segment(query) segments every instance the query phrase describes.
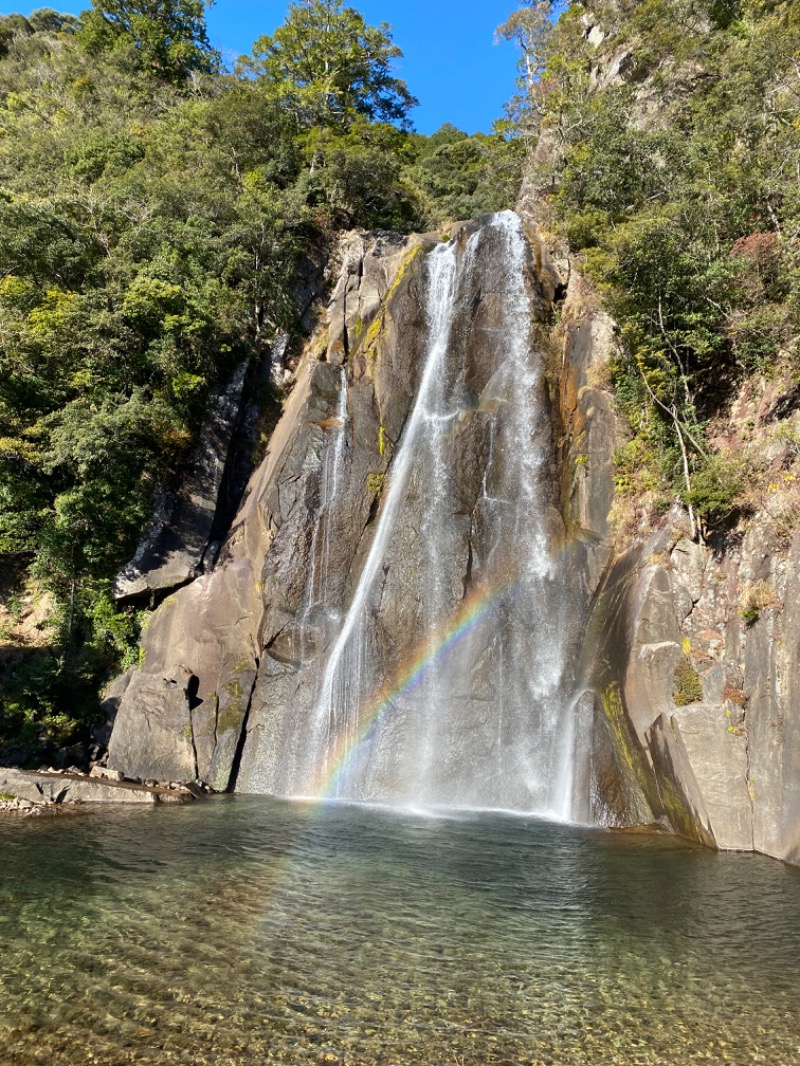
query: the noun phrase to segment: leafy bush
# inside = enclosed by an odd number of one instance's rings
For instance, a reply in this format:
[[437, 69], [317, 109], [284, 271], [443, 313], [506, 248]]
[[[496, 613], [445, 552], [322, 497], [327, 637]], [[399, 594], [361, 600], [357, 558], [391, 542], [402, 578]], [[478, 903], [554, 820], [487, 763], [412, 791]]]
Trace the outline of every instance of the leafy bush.
[[723, 523], [744, 501], [743, 497], [747, 486], [747, 465], [740, 456], [728, 455], [718, 453], [710, 455], [693, 475], [691, 492], [686, 494], [686, 502], [691, 504], [696, 512], [705, 522], [709, 528]]

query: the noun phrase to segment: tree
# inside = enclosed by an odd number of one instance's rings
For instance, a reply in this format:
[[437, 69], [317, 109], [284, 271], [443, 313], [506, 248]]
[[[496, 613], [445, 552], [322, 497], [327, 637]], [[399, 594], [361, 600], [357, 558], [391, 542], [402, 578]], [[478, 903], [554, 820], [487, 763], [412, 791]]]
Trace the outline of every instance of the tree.
[[550, 47], [554, 17], [563, 5], [556, 0], [519, 0], [523, 6], [496, 29], [496, 39], [512, 42], [519, 50], [521, 54], [519, 65], [521, 75], [520, 82], [528, 106], [539, 119], [543, 111], [539, 101], [541, 81], [546, 68]]
[[16, 36], [29, 36], [34, 32], [31, 24], [25, 17], [19, 14], [12, 14], [5, 16], [0, 16], [0, 57], [5, 56]]
[[193, 73], [210, 73], [218, 68], [220, 57], [208, 41], [204, 12], [213, 0], [92, 0], [92, 9], [82, 13], [79, 39], [90, 55], [131, 45], [139, 53], [143, 65], [165, 80], [179, 84]]
[[78, 19], [74, 16], [58, 12], [50, 8], [41, 8], [32, 12], [27, 21], [36, 32], [53, 34], [64, 33], [74, 33], [78, 25]]
[[502, 123], [496, 124], [491, 134], [476, 133], [470, 136], [448, 123], [423, 142], [415, 165], [408, 174], [430, 204], [428, 224], [433, 227], [455, 219], [471, 218], [488, 211], [498, 211], [512, 206], [518, 196], [524, 160], [524, 146], [520, 139], [506, 136]]
[[347, 128], [359, 117], [397, 124], [406, 129], [410, 125], [408, 113], [417, 103], [404, 82], [392, 75], [392, 61], [402, 56], [400, 49], [393, 44], [389, 26], [370, 27], [355, 9], [343, 6], [342, 0], [296, 0], [290, 7], [287, 19], [272, 36], [264, 36], [255, 41], [252, 58], [242, 60], [241, 69], [255, 76], [267, 93], [279, 99], [301, 128], [319, 125]]

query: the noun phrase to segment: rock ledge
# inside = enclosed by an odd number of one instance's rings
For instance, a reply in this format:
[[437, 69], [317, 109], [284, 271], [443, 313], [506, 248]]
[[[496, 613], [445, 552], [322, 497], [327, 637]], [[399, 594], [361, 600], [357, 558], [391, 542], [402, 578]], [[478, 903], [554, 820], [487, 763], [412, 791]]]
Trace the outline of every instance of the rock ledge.
[[184, 804], [195, 800], [196, 794], [186, 786], [146, 785], [94, 775], [90, 776], [72, 773], [34, 772], [0, 767], [0, 810], [30, 810], [25, 804], [59, 806], [63, 805], [123, 803], [128, 804]]

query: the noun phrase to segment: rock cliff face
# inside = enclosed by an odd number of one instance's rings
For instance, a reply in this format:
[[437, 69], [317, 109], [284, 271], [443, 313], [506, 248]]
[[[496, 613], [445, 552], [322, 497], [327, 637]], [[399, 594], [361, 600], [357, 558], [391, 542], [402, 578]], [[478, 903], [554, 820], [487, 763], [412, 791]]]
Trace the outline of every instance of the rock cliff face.
[[[565, 284], [529, 220], [525, 282], [535, 350], [557, 352], [558, 359], [538, 388], [542, 421], [530, 429], [543, 440], [544, 523], [554, 556], [563, 555], [569, 580], [568, 619], [562, 617], [572, 732], [572, 815], [601, 825], [630, 826], [658, 821], [710, 846], [758, 851], [800, 863], [800, 538], [778, 537], [773, 524], [755, 519], [725, 547], [695, 544], [678, 508], [649, 529], [624, 530], [614, 484], [614, 453], [620, 438], [605, 370], [615, 348], [614, 327], [577, 273]], [[341, 273], [321, 326], [306, 347], [289, 400], [214, 568], [168, 598], [155, 613], [144, 638], [142, 666], [117, 682], [112, 697], [118, 705], [108, 765], [140, 779], [204, 780], [216, 789], [291, 793], [303, 775], [323, 654], [334, 643], [367, 562], [423, 369], [419, 360], [427, 327], [423, 292], [426, 260], [439, 240], [376, 235], [350, 237], [343, 248]], [[504, 355], [497, 339], [505, 316], [500, 293], [466, 287], [454, 327], [462, 351], [464, 397], [454, 429], [455, 501], [439, 557], [453, 604], [465, 598], [487, 548], [481, 541], [481, 508], [494, 408], [491, 384]], [[385, 569], [369, 632], [370, 655], [388, 675], [411, 656], [421, 611], [411, 576], [426, 565], [422, 526], [427, 471], [420, 469], [411, 483], [409, 511], [396, 531], [397, 551]], [[488, 780], [488, 753], [496, 742], [495, 669], [490, 646], [475, 651], [471, 682], [464, 688], [461, 724], [452, 728], [453, 762]], [[404, 794], [394, 779], [398, 763], [380, 759], [360, 777], [362, 797]], [[476, 226], [468, 224], [457, 237], [462, 259]], [[463, 787], [457, 801], [502, 795]], [[526, 806], [530, 792], [512, 794], [507, 805]], [[451, 778], [467, 781], [470, 775], [448, 767]], [[557, 326], [552, 312], [566, 295]]]
[[[720, 848], [755, 850], [796, 863], [800, 862], [800, 722], [798, 596], [800, 589], [800, 535], [793, 534], [764, 508], [712, 545], [691, 541], [687, 516], [677, 507], [648, 531], [646, 522], [627, 530], [612, 476], [614, 448], [622, 437], [604, 381], [605, 368], [614, 351], [613, 327], [580, 277], [572, 275], [561, 334], [561, 404], [565, 516], [576, 547], [584, 606], [588, 612], [580, 676], [587, 689], [583, 704], [592, 719], [592, 819], [601, 823], [632, 825], [658, 816], [684, 835]], [[777, 406], [772, 402], [750, 402], [753, 424], [768, 428]], [[791, 456], [778, 451], [770, 456], [777, 480], [792, 482]], [[781, 412], [791, 419], [792, 404]], [[743, 415], [734, 407], [734, 422]]]
[[[406, 416], [415, 383], [413, 337], [420, 328], [415, 291], [415, 264], [426, 248], [421, 239], [408, 242], [390, 235], [365, 238], [355, 234], [343, 248], [341, 276], [328, 309], [326, 324], [312, 339], [300, 363], [291, 395], [269, 445], [267, 456], [251, 480], [216, 567], [166, 600], [154, 615], [143, 641], [143, 665], [116, 683], [109, 699], [118, 705], [108, 764], [134, 777], [179, 780], [201, 778], [220, 791], [232, 786], [256, 682], [261, 703], [266, 676], [275, 677], [275, 689], [295, 661], [302, 643], [322, 638], [309, 623], [300, 631], [298, 621], [312, 562], [314, 517], [319, 505], [325, 453], [339, 427], [337, 415], [344, 363], [357, 343], [360, 355], [350, 363], [349, 409], [356, 436], [351, 451], [364, 491], [347, 513], [340, 513], [340, 528], [329, 540], [328, 572], [340, 588], [330, 595], [343, 599], [351, 555], [378, 504], [381, 483]], [[255, 709], [249, 719], [249, 732], [260, 729], [261, 715]], [[402, 342], [396, 345], [398, 320], [403, 322]], [[386, 299], [399, 309], [387, 317]], [[385, 357], [375, 359], [378, 346]]]

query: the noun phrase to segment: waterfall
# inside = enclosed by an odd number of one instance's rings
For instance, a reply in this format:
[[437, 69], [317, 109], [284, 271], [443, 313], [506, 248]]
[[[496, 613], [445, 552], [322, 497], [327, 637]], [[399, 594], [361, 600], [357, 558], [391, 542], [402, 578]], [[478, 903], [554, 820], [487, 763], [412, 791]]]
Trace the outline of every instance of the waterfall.
[[313, 739], [322, 738], [324, 752], [320, 766], [323, 778], [329, 774], [332, 742], [335, 737], [346, 744], [354, 742], [358, 727], [358, 711], [363, 694], [362, 677], [364, 641], [368, 604], [403, 502], [412, 465], [424, 431], [430, 424], [429, 406], [437, 390], [437, 374], [446, 354], [453, 311], [453, 290], [456, 273], [455, 246], [449, 245], [436, 248], [429, 257], [428, 312], [430, 327], [425, 367], [414, 407], [392, 470], [377, 529], [344, 624], [328, 658], [313, 719]]
[[[424, 269], [426, 330], [416, 394], [386, 477], [381, 503], [346, 611], [327, 626], [326, 646], [296, 684], [297, 702], [283, 715], [296, 724], [265, 733], [256, 767], [271, 766], [261, 788], [291, 795], [326, 795], [347, 799], [436, 806], [511, 808], [567, 819], [571, 816], [576, 736], [565, 651], [568, 618], [554, 495], [549, 479], [552, 450], [541, 353], [534, 342], [532, 300], [526, 280], [530, 254], [518, 216], [505, 211], [480, 221], [459, 238], [428, 253]], [[343, 376], [335, 439], [326, 450], [312, 554], [320, 569], [310, 575], [307, 611], [326, 611], [329, 540], [338, 499], [354, 499], [364, 486], [348, 482], [350, 467], [342, 463], [348, 400]]]

